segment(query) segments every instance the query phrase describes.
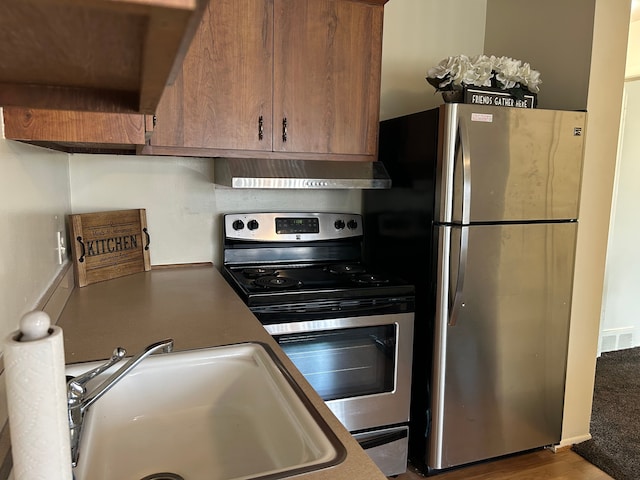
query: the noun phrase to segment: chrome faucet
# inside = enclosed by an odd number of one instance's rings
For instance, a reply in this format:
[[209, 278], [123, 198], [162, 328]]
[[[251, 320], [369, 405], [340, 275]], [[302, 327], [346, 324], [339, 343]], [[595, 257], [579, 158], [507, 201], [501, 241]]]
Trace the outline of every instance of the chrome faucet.
[[142, 352], [131, 358], [119, 369], [88, 394], [85, 386], [89, 381], [121, 360], [126, 354], [126, 350], [120, 347], [114, 349], [112, 356], [106, 363], [76, 377], [67, 377], [67, 391], [68, 413], [71, 441], [72, 467], [77, 465], [79, 454], [79, 446], [82, 430], [84, 416], [90, 406], [106, 393], [143, 360], [150, 355], [161, 350], [165, 353], [173, 351], [173, 339], [166, 339], [147, 346]]

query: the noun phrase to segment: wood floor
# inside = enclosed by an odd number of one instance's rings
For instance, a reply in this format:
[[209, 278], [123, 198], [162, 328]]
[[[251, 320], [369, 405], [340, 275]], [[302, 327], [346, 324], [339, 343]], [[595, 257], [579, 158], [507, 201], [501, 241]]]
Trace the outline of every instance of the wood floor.
[[[483, 463], [448, 471], [427, 478], [435, 480], [538, 480], [610, 480], [611, 477], [567, 448], [556, 453], [544, 450], [518, 455], [495, 461]], [[407, 473], [393, 477], [397, 480], [424, 480], [424, 477], [410, 468]]]

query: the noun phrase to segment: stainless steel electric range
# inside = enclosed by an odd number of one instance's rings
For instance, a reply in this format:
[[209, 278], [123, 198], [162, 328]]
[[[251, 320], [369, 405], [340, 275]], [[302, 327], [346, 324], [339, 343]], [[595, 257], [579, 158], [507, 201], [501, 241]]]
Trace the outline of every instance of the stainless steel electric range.
[[222, 273], [248, 306], [338, 418], [354, 436], [386, 475], [395, 475], [406, 471], [414, 312], [414, 287], [401, 279], [389, 276], [362, 262], [362, 217], [356, 214], [332, 213], [287, 213], [230, 213], [224, 216], [224, 262]]

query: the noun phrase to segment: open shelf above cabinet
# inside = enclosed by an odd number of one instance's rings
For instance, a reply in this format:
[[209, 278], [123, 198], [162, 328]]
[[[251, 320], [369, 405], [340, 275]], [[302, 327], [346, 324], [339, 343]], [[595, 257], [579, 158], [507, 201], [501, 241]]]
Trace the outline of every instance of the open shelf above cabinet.
[[10, 106], [83, 111], [129, 113], [154, 113], [165, 87], [181, 69], [182, 61], [200, 21], [207, 0], [3, 0], [0, 18], [0, 106]]

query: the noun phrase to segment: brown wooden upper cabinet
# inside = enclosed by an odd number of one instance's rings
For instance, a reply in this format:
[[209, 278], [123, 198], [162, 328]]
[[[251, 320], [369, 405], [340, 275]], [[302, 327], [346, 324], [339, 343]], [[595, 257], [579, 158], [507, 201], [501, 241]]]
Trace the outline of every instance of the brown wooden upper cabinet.
[[385, 0], [211, 0], [174, 84], [167, 87], [159, 104], [150, 140], [141, 152], [146, 154], [240, 157], [351, 160], [374, 160], [376, 156], [379, 112], [383, 9]]
[[3, 107], [3, 114], [5, 138], [46, 147], [51, 149], [74, 153], [102, 153], [133, 154], [145, 144], [146, 138], [145, 114], [125, 114], [117, 113], [38, 109], [23, 107]]
[[154, 113], [166, 84], [171, 82], [181, 67], [183, 57], [198, 26], [207, 0], [3, 0], [1, 4], [0, 23], [0, 106], [13, 106], [44, 109], [128, 113]]

